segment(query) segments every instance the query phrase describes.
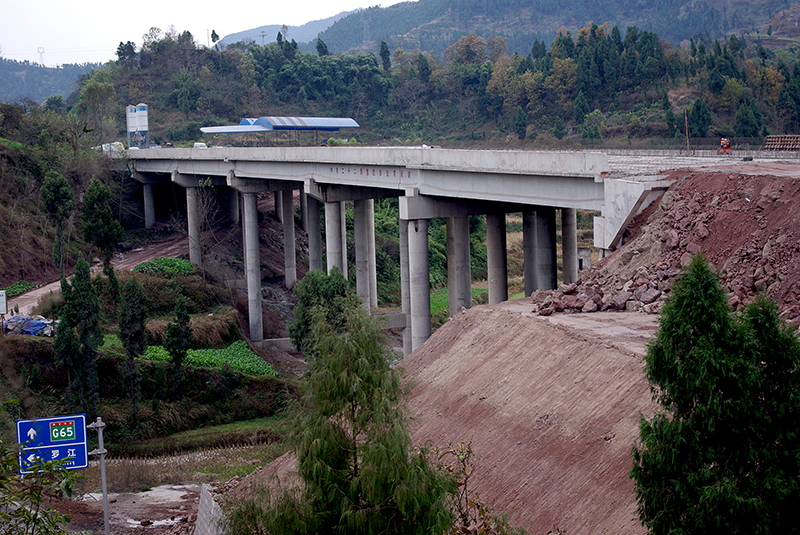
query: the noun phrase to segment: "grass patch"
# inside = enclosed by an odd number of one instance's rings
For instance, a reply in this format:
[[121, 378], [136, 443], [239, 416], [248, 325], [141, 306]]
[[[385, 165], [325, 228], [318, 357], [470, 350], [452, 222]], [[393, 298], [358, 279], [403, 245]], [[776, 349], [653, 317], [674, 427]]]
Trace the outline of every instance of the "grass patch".
[[[431, 294], [431, 312], [432, 316], [443, 311], [449, 311], [449, 300], [448, 287], [438, 289]], [[484, 293], [488, 293], [488, 288], [472, 288], [471, 290], [472, 298], [474, 299]]]

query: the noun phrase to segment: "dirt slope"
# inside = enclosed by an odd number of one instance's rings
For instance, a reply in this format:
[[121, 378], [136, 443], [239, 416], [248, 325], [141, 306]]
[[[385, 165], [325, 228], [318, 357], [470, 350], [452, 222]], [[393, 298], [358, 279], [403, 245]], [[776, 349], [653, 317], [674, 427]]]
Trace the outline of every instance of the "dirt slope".
[[644, 533], [636, 517], [632, 485], [627, 476], [630, 465], [630, 448], [636, 439], [639, 412], [652, 412], [649, 387], [642, 373], [641, 350], [656, 326], [654, 317], [641, 314], [602, 313], [593, 315], [595, 324], [617, 331], [621, 344], [612, 343], [576, 323], [557, 322], [535, 316], [527, 299], [501, 305], [476, 307], [455, 316], [401, 364], [415, 385], [409, 408], [420, 419], [414, 433], [417, 442], [428, 439], [439, 446], [462, 439], [471, 440], [476, 454], [480, 496], [497, 510], [510, 511], [512, 522], [542, 535], [555, 525], [569, 533]]

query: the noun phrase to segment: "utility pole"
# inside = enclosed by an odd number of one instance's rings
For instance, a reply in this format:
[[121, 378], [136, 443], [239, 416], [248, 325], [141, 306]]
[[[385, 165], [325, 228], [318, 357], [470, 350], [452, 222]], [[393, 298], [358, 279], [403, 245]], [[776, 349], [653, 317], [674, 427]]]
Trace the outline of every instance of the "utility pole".
[[262, 38], [262, 46], [264, 46], [265, 42], [265, 40], [266, 32], [262, 30], [260, 34]]

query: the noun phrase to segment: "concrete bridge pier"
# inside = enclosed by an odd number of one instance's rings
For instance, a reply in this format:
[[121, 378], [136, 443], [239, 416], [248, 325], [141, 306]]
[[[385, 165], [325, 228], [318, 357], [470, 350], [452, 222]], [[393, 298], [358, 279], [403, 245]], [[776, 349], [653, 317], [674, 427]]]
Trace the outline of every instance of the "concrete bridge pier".
[[577, 236], [577, 210], [573, 208], [561, 208], [562, 226], [562, 261], [563, 283], [568, 284], [578, 281], [578, 259]]
[[486, 240], [487, 248], [487, 268], [489, 304], [497, 304], [508, 300], [507, 248], [506, 220], [505, 213], [488, 213], [486, 217], [487, 236]]
[[295, 236], [294, 219], [293, 213], [294, 199], [293, 190], [289, 190], [282, 192], [282, 205], [284, 236], [284, 270], [285, 286], [289, 289], [293, 288], [297, 281], [296, 262]]
[[525, 296], [531, 295], [533, 291], [540, 289], [548, 290], [556, 288], [557, 282], [556, 229], [555, 214], [555, 207], [540, 207], [533, 211], [523, 212], [523, 239]]
[[447, 245], [448, 285], [449, 313], [451, 317], [460, 312], [462, 308], [471, 308], [471, 268], [470, 257], [469, 224], [468, 216], [453, 216], [446, 219]]
[[250, 336], [251, 341], [258, 342], [263, 340], [263, 328], [261, 282], [260, 255], [258, 224], [257, 197], [255, 193], [245, 193], [243, 197], [244, 213], [244, 235], [245, 241], [244, 246], [245, 268], [247, 287]]
[[304, 194], [307, 199], [307, 230], [309, 249], [309, 270], [322, 270], [322, 251], [320, 209], [322, 204], [318, 200], [311, 196]]
[[155, 213], [154, 190], [153, 183], [144, 183], [143, 188], [144, 214], [145, 218], [145, 229], [152, 229], [155, 223]]
[[408, 255], [410, 296], [410, 305], [409, 310], [411, 329], [411, 351], [421, 346], [431, 336], [430, 285], [428, 239], [428, 221], [424, 219], [408, 221]]
[[283, 202], [284, 192], [282, 191], [274, 191], [274, 202], [276, 217], [281, 224], [285, 223], [284, 222], [284, 212], [283, 210], [284, 206]]
[[356, 288], [357, 294], [365, 309], [369, 311], [371, 304], [371, 299], [370, 295], [371, 291], [370, 274], [369, 249], [369, 219], [370, 212], [367, 205], [369, 200], [354, 200], [354, 232], [355, 250]]
[[326, 234], [325, 238], [327, 258], [327, 272], [329, 275], [333, 268], [338, 267], [344, 274], [344, 243], [342, 231], [342, 222], [344, 215], [342, 208], [343, 202], [325, 202], [325, 226]]
[[200, 240], [200, 220], [199, 209], [198, 187], [191, 186], [186, 188], [187, 221], [189, 244], [189, 258], [191, 263], [202, 268], [202, 250]]
[[408, 356], [412, 350], [411, 328], [409, 319], [410, 311], [410, 280], [409, 257], [409, 221], [401, 219], [399, 221], [399, 242], [400, 266], [401, 288], [401, 311], [405, 319], [405, 326], [402, 331], [403, 347], [404, 356]]
[[240, 203], [239, 192], [232, 188], [228, 188], [228, 198], [229, 216], [231, 220], [234, 225], [238, 225], [240, 222]]

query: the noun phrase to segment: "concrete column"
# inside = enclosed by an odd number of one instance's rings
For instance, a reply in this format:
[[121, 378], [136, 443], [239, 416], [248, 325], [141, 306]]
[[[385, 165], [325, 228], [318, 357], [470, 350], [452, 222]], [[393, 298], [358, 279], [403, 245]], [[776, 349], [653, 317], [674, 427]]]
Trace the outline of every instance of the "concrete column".
[[536, 284], [535, 257], [535, 242], [536, 216], [536, 212], [522, 212], [523, 222], [523, 258], [524, 280], [524, 294], [526, 297], [531, 295], [534, 290], [537, 289]]
[[508, 300], [507, 250], [506, 219], [504, 214], [486, 214], [487, 238], [487, 267], [489, 304], [497, 304]]
[[410, 315], [412, 346], [412, 351], [420, 346], [430, 337], [431, 331], [429, 259], [428, 243], [427, 220], [414, 220], [408, 222], [409, 266], [410, 294]]
[[409, 221], [400, 219], [399, 222], [399, 243], [401, 287], [401, 309], [402, 313], [405, 317], [406, 325], [403, 331], [403, 350], [404, 356], [408, 356], [412, 350], [412, 346], [410, 320], [410, 287], [409, 264]]
[[337, 267], [343, 271], [343, 242], [341, 232], [342, 227], [341, 222], [343, 215], [341, 211], [341, 204], [338, 202], [326, 202], [325, 206], [327, 269], [329, 275], [333, 267]]
[[320, 210], [320, 201], [308, 195], [307, 200], [308, 232], [309, 254], [309, 269], [322, 271], [322, 256], [321, 233]]
[[247, 284], [249, 318], [250, 336], [251, 341], [256, 342], [263, 340], [262, 298], [261, 293], [261, 277], [257, 205], [256, 194], [250, 193], [244, 193], [244, 227], [246, 227], [245, 236], [245, 252], [246, 264], [245, 268]]
[[190, 262], [197, 266], [202, 267], [202, 252], [200, 238], [200, 233], [199, 192], [197, 187], [186, 187], [187, 216], [187, 221], [189, 240], [189, 252]]
[[282, 197], [283, 202], [282, 209], [283, 214], [284, 244], [284, 251], [285, 267], [284, 271], [285, 283], [286, 288], [291, 289], [297, 281], [294, 220], [293, 211], [293, 190], [284, 191]]
[[155, 221], [154, 191], [153, 184], [144, 183], [143, 186], [143, 199], [144, 205], [145, 227], [147, 229], [153, 228]]
[[283, 208], [283, 203], [284, 191], [274, 191], [274, 202], [276, 217], [279, 222], [283, 223], [284, 219]]
[[447, 217], [447, 247], [448, 281], [449, 313], [451, 317], [458, 313], [463, 308], [471, 308], [471, 274], [469, 232], [469, 222], [467, 216]]
[[376, 251], [375, 242], [375, 229], [374, 206], [374, 199], [370, 199], [366, 201], [367, 203], [367, 227], [368, 235], [367, 239], [368, 253], [369, 276], [370, 292], [370, 308], [377, 308], [378, 304], [377, 281]]
[[304, 232], [308, 233], [308, 220], [309, 216], [308, 209], [308, 197], [305, 191], [301, 190], [300, 193], [301, 224], [301, 227]]
[[525, 295], [529, 296], [533, 291], [540, 289], [555, 289], [557, 282], [555, 219], [555, 209], [548, 207], [540, 207], [534, 212], [523, 212], [523, 240], [525, 287]]
[[355, 252], [356, 286], [357, 294], [364, 308], [369, 310], [370, 306], [370, 282], [369, 278], [368, 243], [368, 212], [366, 200], [354, 200], [354, 230]]
[[239, 193], [238, 191], [232, 188], [228, 188], [229, 212], [229, 216], [231, 220], [234, 225], [239, 224], [240, 220]]
[[340, 201], [341, 221], [341, 232], [342, 254], [342, 264], [341, 268], [345, 279], [348, 279], [348, 260], [347, 237], [346, 203], [345, 201]]
[[557, 252], [556, 219], [555, 208], [549, 207], [541, 207], [537, 209], [537, 238], [536, 243], [537, 249], [536, 256], [537, 276], [536, 280], [539, 289], [549, 290], [557, 288]]
[[563, 283], [566, 284], [577, 282], [578, 278], [578, 258], [577, 235], [577, 211], [573, 208], [561, 208], [562, 224], [562, 255], [563, 277]]

